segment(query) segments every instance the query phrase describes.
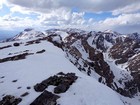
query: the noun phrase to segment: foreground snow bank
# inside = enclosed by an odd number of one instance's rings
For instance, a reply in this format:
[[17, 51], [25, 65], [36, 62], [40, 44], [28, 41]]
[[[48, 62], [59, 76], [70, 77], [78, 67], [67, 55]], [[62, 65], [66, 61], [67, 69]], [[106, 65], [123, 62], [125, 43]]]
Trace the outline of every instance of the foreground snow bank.
[[86, 77], [81, 77], [83, 78], [79, 78], [76, 83], [71, 86], [71, 87], [66, 93], [62, 94], [60, 99], [57, 101], [62, 105], [123, 105], [123, 104], [120, 100], [118, 96], [114, 93], [115, 92], [111, 90], [107, 87], [99, 83], [95, 80], [92, 78], [93, 79]]

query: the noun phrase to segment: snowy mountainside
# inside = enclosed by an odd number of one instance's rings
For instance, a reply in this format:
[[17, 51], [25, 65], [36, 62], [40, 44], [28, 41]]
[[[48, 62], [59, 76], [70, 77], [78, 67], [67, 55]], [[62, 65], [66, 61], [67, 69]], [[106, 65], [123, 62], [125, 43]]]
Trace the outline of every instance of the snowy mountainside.
[[[140, 91], [140, 86], [138, 81], [140, 80], [139, 75], [140, 64], [139, 61], [140, 61], [139, 57], [140, 45], [138, 37], [132, 37], [133, 34], [123, 35], [120, 34], [116, 32], [111, 31], [103, 32], [96, 32], [92, 31], [87, 33], [88, 34], [80, 34], [78, 31], [69, 33], [69, 36], [65, 38], [65, 44], [64, 42], [65, 47], [64, 49], [66, 53], [69, 60], [82, 72], [83, 72], [92, 77], [111, 88], [120, 94], [126, 97], [137, 97]], [[117, 59], [115, 58], [110, 54], [124, 54], [123, 56], [117, 56], [121, 58]], [[120, 59], [125, 60], [127, 56], [128, 60], [119, 64], [115, 62], [122, 60]], [[136, 105], [136, 103], [131, 102], [127, 104], [132, 104]], [[122, 48], [118, 49], [120, 47], [114, 47], [116, 46], [122, 46]], [[114, 52], [110, 53], [113, 48]], [[116, 52], [120, 50], [120, 53]], [[127, 53], [122, 53], [125, 52]]]
[[[83, 74], [71, 63], [68, 60], [65, 56], [65, 53], [60, 49], [53, 45], [52, 43], [48, 42], [46, 37], [45, 37], [41, 39], [36, 38], [25, 40], [15, 41], [3, 43], [0, 44], [1, 49], [0, 52], [0, 101], [1, 105], [7, 105], [9, 99], [14, 100], [9, 102], [13, 103], [12, 102], [16, 105], [18, 105], [15, 103], [19, 103], [19, 105], [30, 105], [38, 96], [42, 96], [43, 93], [47, 95], [53, 96], [52, 93], [56, 95], [60, 97], [56, 100], [57, 104], [64, 105], [72, 105], [70, 104], [77, 105], [106, 105], [104, 104], [111, 105], [123, 105], [123, 104], [119, 97], [115, 92], [104, 85], [97, 82], [95, 79]], [[78, 78], [69, 88], [66, 92], [58, 94], [54, 93], [54, 89], [58, 86], [49, 85], [44, 91], [44, 92], [36, 92], [34, 89], [36, 84], [60, 72], [67, 73], [75, 73], [75, 74]], [[48, 99], [47, 98], [47, 102], [53, 103], [51, 104], [46, 104], [49, 105], [54, 105], [56, 104], [54, 100]], [[32, 43], [30, 42], [35, 42], [35, 40], [39, 40], [41, 42], [37, 43]], [[40, 101], [46, 102], [44, 99], [39, 97]], [[35, 103], [33, 104], [38, 105], [45, 105], [43, 104]], [[11, 45], [11, 47], [2, 47], [5, 46], [9, 46], [7, 45]], [[16, 99], [12, 98], [16, 96]], [[8, 95], [13, 95], [11, 96], [6, 96]], [[50, 95], [49, 91], [52, 94]], [[81, 87], [80, 89], [79, 91], [79, 87]], [[64, 88], [63, 86], [62, 89]]]
[[21, 32], [17, 35], [14, 37], [8, 40], [12, 41], [17, 40], [21, 40], [30, 39], [36, 37], [41, 37], [46, 35], [42, 32], [38, 31], [37, 31], [33, 29], [27, 28], [29, 29], [26, 29], [22, 32]]
[[[122, 35], [116, 32], [109, 31], [105, 32], [93, 32], [95, 33], [90, 32], [86, 35], [82, 36], [77, 33], [71, 33], [66, 39], [65, 48], [66, 54], [67, 52], [68, 57], [73, 64], [77, 66], [78, 69], [82, 71], [87, 73], [87, 75], [91, 75], [92, 77], [96, 77], [101, 83], [105, 84], [122, 95], [131, 97], [138, 92], [139, 92], [139, 84], [138, 80], [140, 80], [139, 75], [139, 68], [140, 70], [139, 61], [138, 63], [139, 59], [140, 42], [136, 39], [129, 36], [131, 35]], [[119, 66], [121, 66], [124, 68], [119, 68]], [[132, 74], [135, 72], [135, 75]], [[135, 68], [135, 69], [132, 68], [136, 67]]]
[[[93, 34], [89, 33], [88, 35], [82, 36], [77, 37], [77, 35], [71, 35], [65, 39], [68, 40], [65, 44], [65, 50], [70, 60], [79, 70], [84, 72], [88, 75], [95, 78], [100, 82], [107, 85], [108, 86], [119, 93], [125, 96], [131, 96], [126, 88], [125, 90], [125, 83], [120, 83], [119, 81], [123, 79], [125, 82], [130, 80], [131, 78], [129, 77], [131, 77], [130, 73], [120, 70], [119, 70], [117, 74], [120, 76], [115, 75], [115, 70], [111, 69], [111, 67], [106, 60], [104, 55], [109, 56], [105, 53], [106, 54], [101, 53], [104, 52], [109, 49], [106, 48], [112, 47], [114, 43], [111, 43], [111, 41], [106, 39], [104, 36], [108, 35], [101, 32], [98, 32]], [[114, 40], [113, 38], [110, 40]], [[112, 35], [111, 33], [110, 35]], [[121, 92], [120, 90], [121, 88]], [[72, 38], [73, 37], [75, 38]], [[105, 47], [106, 46], [108, 47]], [[124, 76], [125, 75], [127, 76]], [[120, 78], [117, 78], [118, 77]]]
[[[110, 97], [106, 92], [100, 93], [96, 88], [108, 87], [114, 91], [119, 97], [116, 99], [122, 101], [124, 105], [140, 105], [140, 86], [139, 82], [140, 66], [140, 47], [139, 34], [135, 34], [122, 35], [119, 33], [109, 30], [103, 31], [105, 32], [86, 31], [78, 29], [73, 29], [70, 28], [66, 29], [56, 29], [46, 30], [44, 35], [39, 36], [33, 35], [35, 37], [30, 37], [30, 29], [24, 30], [27, 31], [26, 37], [24, 40], [20, 39], [17, 41], [12, 41], [4, 43], [1, 43], [0, 50], [1, 54], [0, 65], [5, 65], [0, 67], [6, 72], [9, 68], [6, 69], [5, 67], [9, 67], [6, 64], [10, 65], [13, 71], [18, 73], [21, 77], [18, 76], [17, 79], [12, 79], [17, 81], [12, 83], [18, 83], [18, 78], [21, 78], [22, 81], [24, 81], [21, 71], [24, 75], [24, 77], [27, 73], [27, 78], [26, 83], [30, 85], [32, 93], [30, 95], [30, 91], [26, 97], [21, 97], [22, 95], [17, 94], [11, 93], [12, 91], [8, 88], [4, 89], [7, 90], [12, 95], [22, 98], [22, 100], [20, 104], [24, 105], [26, 103], [33, 105], [38, 105], [39, 100], [45, 97], [53, 97], [49, 100], [46, 101], [50, 102], [57, 103], [61, 105], [71, 105], [71, 101], [75, 105], [101, 105], [108, 104], [108, 99], [105, 99], [104, 96]], [[38, 77], [30, 81], [31, 85], [27, 82], [35, 77], [30, 75], [34, 74], [32, 70], [35, 70], [35, 76]], [[34, 98], [30, 98], [23, 102], [24, 98], [32, 96], [33, 93]], [[15, 67], [22, 70], [20, 71], [13, 70], [16, 63], [18, 64]], [[72, 79], [74, 75], [70, 73], [73, 73], [79, 78], [75, 80]], [[54, 92], [58, 92], [61, 91], [65, 91], [65, 93], [61, 93], [60, 95]], [[7, 84], [3, 81], [1, 81], [4, 87]], [[84, 91], [86, 90], [90, 90], [90, 93]], [[35, 91], [40, 91], [43, 93], [37, 94], [39, 93]], [[6, 76], [2, 76], [2, 79], [6, 78]], [[82, 89], [80, 91], [78, 87], [82, 87]], [[6, 96], [3, 92], [2, 97]], [[61, 76], [56, 74], [60, 72]], [[7, 71], [6, 74], [11, 76]], [[28, 70], [24, 72], [24, 68]], [[71, 98], [67, 98], [68, 94]], [[110, 104], [115, 105], [115, 102]], [[47, 77], [43, 76], [47, 74]], [[68, 79], [67, 76], [71, 76]], [[98, 97], [104, 97], [101, 99]], [[29, 87], [28, 85], [24, 87]], [[88, 94], [89, 98], [88, 96], [84, 94]], [[122, 105], [121, 104], [116, 104], [117, 105]], [[30, 71], [28, 75], [28, 71]], [[98, 94], [102, 94], [101, 96]], [[97, 85], [100, 84], [100, 86]]]

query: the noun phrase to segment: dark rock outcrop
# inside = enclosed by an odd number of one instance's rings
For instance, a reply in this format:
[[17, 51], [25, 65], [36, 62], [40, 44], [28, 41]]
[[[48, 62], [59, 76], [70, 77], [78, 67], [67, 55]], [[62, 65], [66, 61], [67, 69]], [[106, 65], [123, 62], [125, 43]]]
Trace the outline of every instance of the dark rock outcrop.
[[122, 40], [120, 41], [119, 41], [115, 44], [114, 44], [110, 50], [110, 56], [114, 59], [116, 59], [116, 62], [114, 63], [118, 64], [122, 64], [127, 62], [128, 60], [128, 58], [130, 58], [136, 54], [140, 53], [140, 51], [138, 50], [140, 47], [140, 42], [139, 42], [136, 40], [134, 40], [128, 37], [127, 37], [123, 39], [119, 38]]
[[20, 43], [14, 43], [13, 46], [18, 47], [16, 46], [20, 46]]
[[59, 97], [59, 96], [45, 90], [42, 94], [35, 99], [30, 105], [57, 105], [57, 104], [56, 100], [61, 97]]
[[26, 56], [34, 54], [32, 53], [24, 53], [22, 54], [16, 55], [14, 56], [1, 59], [0, 58], [0, 63], [1, 63], [9, 61], [14, 61], [24, 59], [26, 58]]
[[39, 51], [35, 52], [38, 54], [43, 53], [47, 50], [42, 49], [44, 50]]
[[[40, 96], [35, 99], [30, 105], [57, 105], [57, 104], [56, 100], [61, 97], [57, 95], [56, 94], [63, 93], [67, 91], [69, 89], [70, 85], [72, 85], [78, 77], [74, 75], [76, 74], [74, 73], [68, 73], [66, 74], [62, 72], [60, 72], [56, 75], [52, 76], [45, 80], [40, 83], [36, 84], [34, 87], [35, 91], [38, 92], [43, 92]], [[55, 94], [54, 94], [50, 92], [49, 92], [45, 89], [49, 86], [51, 85], [55, 86], [54, 91]]]
[[72, 46], [69, 51], [70, 54], [78, 58], [81, 58], [82, 56], [82, 55], [76, 47]]
[[8, 45], [6, 46], [0, 47], [0, 50], [7, 48], [12, 47], [12, 45]]
[[130, 83], [134, 85], [133, 89], [138, 90], [140, 93], [140, 81], [139, 83], [140, 79], [140, 54], [139, 54], [133, 58], [130, 60], [129, 59], [127, 70], [128, 68], [131, 72], [131, 76], [132, 75], [134, 79], [133, 82]]
[[4, 97], [3, 98], [0, 102], [0, 105], [17, 105], [23, 100], [20, 98], [14, 98], [16, 97], [9, 95], [7, 95]]
[[[64, 44], [62, 40], [62, 37], [60, 35], [54, 34], [52, 34], [48, 36], [47, 39], [48, 41], [52, 43], [59, 48], [61, 48], [63, 51]], [[57, 37], [57, 40], [54, 39]]]
[[44, 91], [49, 85], [51, 85], [56, 86], [54, 90], [54, 93], [61, 93], [65, 92], [69, 89], [70, 85], [72, 85], [78, 77], [74, 75], [76, 74], [72, 73], [69, 73], [60, 75], [60, 73], [57, 75], [53, 75], [55, 76], [49, 77], [49, 78], [45, 80], [40, 83], [36, 84], [34, 87], [35, 91], [40, 92]]
[[59, 94], [59, 93], [63, 93], [67, 91], [69, 87], [69, 84], [65, 82], [66, 83], [60, 84], [56, 87], [54, 89], [54, 93]]
[[29, 92], [26, 92], [22, 94], [21, 97], [25, 97], [25, 96], [29, 95]]
[[36, 44], [40, 43], [40, 39], [36, 39], [38, 40], [34, 40], [26, 42], [25, 46], [31, 45], [32, 44]]

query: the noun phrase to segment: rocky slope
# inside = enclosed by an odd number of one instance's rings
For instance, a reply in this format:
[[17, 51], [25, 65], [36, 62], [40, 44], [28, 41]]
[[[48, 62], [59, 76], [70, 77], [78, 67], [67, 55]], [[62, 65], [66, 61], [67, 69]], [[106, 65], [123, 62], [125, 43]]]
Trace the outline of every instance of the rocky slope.
[[[104, 105], [104, 104], [113, 105], [121, 105], [121, 103], [112, 103], [106, 97], [111, 98], [109, 92], [110, 94], [111, 89], [118, 94], [124, 105], [139, 105], [140, 95], [139, 97], [140, 87], [139, 81], [140, 79], [140, 43], [139, 34], [136, 33], [127, 35], [122, 35], [116, 32], [109, 30], [103, 32], [87, 31], [76, 29], [58, 29], [46, 30], [46, 33], [44, 33], [30, 29], [26, 29], [18, 35], [4, 43], [1, 43], [0, 48], [0, 69], [2, 70], [1, 79], [1, 85], [3, 90], [0, 94], [5, 98], [8, 99], [12, 98], [14, 100], [11, 96], [5, 96], [8, 95], [12, 95], [18, 97], [17, 101], [12, 101], [23, 105], [27, 104], [36, 105], [43, 105], [44, 101], [48, 105], [55, 105], [57, 102], [61, 105], [67, 105], [71, 104], [78, 105], [95, 105], [99, 104]], [[10, 80], [16, 81], [17, 85], [10, 84], [4, 81]], [[24, 87], [30, 87], [30, 92], [18, 85], [24, 85]], [[111, 88], [107, 92], [104, 91], [107, 87]], [[70, 77], [67, 78], [67, 73], [70, 72]], [[48, 101], [43, 97], [50, 97]], [[64, 98], [68, 95], [70, 95], [70, 98]], [[37, 104], [41, 101], [39, 100], [43, 100], [41, 104]], [[19, 91], [16, 93], [16, 86]], [[97, 95], [101, 94], [101, 99]], [[76, 83], [77, 87], [72, 86]], [[8, 87], [13, 85], [12, 89]], [[38, 91], [43, 93], [39, 94], [38, 95]], [[88, 88], [89, 92], [85, 92]], [[79, 86], [82, 87], [79, 91]], [[4, 99], [0, 102], [5, 102]], [[73, 97], [72, 92], [74, 92], [74, 96]], [[104, 84], [99, 86], [100, 83]], [[34, 78], [32, 74], [36, 76]], [[99, 90], [96, 88], [101, 88]], [[60, 74], [56, 74], [60, 72]], [[68, 89], [72, 89], [71, 91]], [[30, 97], [29, 99], [26, 97]], [[60, 93], [60, 95], [57, 94]], [[21, 96], [18, 95], [21, 94]]]
[[[139, 60], [140, 48], [140, 41], [139, 37], [140, 35], [137, 33], [130, 34], [126, 35], [122, 35], [118, 33], [113, 31], [107, 30], [103, 32], [96, 32], [92, 31], [90, 32], [86, 32], [82, 30], [81, 31], [77, 30], [72, 30], [71, 28], [71, 31], [67, 30], [62, 30], [69, 34], [68, 35], [64, 40], [64, 51], [66, 52], [67, 56], [68, 59], [81, 71], [92, 77], [111, 88], [120, 94], [126, 97], [134, 97], [138, 95], [140, 91], [139, 87], [140, 87], [138, 80], [139, 81], [140, 80], [139, 71], [140, 67], [139, 63], [140, 59]], [[56, 30], [52, 33], [56, 33], [58, 35], [59, 35]]]

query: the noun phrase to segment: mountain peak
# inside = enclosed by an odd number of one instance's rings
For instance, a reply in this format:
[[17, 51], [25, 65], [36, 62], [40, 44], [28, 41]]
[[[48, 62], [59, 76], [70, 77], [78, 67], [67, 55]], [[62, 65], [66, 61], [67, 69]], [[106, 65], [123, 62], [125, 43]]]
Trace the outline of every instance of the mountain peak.
[[11, 39], [12, 41], [15, 40], [21, 40], [30, 39], [36, 37], [41, 37], [46, 35], [42, 32], [38, 31], [37, 31], [31, 28], [26, 28], [28, 29], [23, 29], [25, 30], [21, 32]]
[[33, 31], [35, 29], [31, 28], [27, 28], [23, 30], [27, 32], [29, 31]]
[[107, 29], [107, 30], [104, 31], [104, 33], [109, 33], [117, 35], [119, 35], [121, 34], [117, 32], [112, 30]]
[[103, 32], [107, 33], [114, 33], [114, 31], [109, 29], [108, 29]]

